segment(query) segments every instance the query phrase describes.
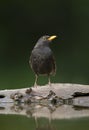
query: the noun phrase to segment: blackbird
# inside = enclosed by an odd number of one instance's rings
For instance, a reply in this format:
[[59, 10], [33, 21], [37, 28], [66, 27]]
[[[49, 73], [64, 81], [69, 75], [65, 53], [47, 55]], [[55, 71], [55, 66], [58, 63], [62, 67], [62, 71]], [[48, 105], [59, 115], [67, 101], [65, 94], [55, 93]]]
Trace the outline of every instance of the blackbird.
[[37, 87], [37, 80], [39, 75], [47, 75], [48, 77], [48, 82], [50, 86], [51, 84], [50, 79], [50, 75], [55, 75], [56, 69], [56, 65], [52, 50], [50, 49], [49, 44], [51, 41], [57, 37], [56, 35], [50, 36], [47, 35], [43, 36], [38, 40], [31, 53], [31, 54], [29, 62], [31, 67], [35, 74], [35, 81], [34, 86]]

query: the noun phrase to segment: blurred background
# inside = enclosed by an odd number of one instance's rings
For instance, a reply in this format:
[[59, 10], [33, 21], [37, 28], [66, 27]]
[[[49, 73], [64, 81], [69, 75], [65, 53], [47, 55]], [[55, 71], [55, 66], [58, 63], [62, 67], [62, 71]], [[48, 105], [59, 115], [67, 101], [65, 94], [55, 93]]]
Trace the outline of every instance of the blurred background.
[[[89, 84], [89, 0], [0, 0], [0, 89], [13, 89], [18, 88], [29, 87], [33, 85], [35, 79], [34, 74], [31, 69], [29, 65], [29, 58], [32, 50], [39, 37], [46, 34], [49, 35], [56, 35], [59, 37], [54, 40], [50, 46], [54, 53], [57, 64], [57, 72], [55, 77], [51, 77], [51, 81], [57, 83], [72, 83], [85, 84]], [[23, 116], [7, 115], [0, 115], [0, 128], [6, 130], [15, 129], [20, 130], [28, 129], [30, 128], [31, 130], [35, 129], [35, 123], [34, 118], [28, 118]], [[80, 129], [82, 130], [89, 129], [89, 118], [88, 118], [61, 120], [52, 120], [52, 126], [56, 126], [56, 129], [63, 129], [67, 130], [76, 129]], [[38, 84], [43, 85], [48, 83], [47, 77], [39, 77]], [[45, 130], [47, 130], [46, 127], [49, 120], [41, 118], [39, 120], [40, 125], [43, 125]], [[4, 107], [0, 107], [0, 110], [4, 109]], [[19, 113], [20, 111], [16, 111]]]
[[[49, 35], [53, 35], [54, 34], [58, 36], [58, 38], [54, 40], [52, 44], [50, 46], [52, 49], [54, 53], [57, 64], [57, 72], [55, 77], [52, 77], [51, 81], [53, 82], [64, 83], [70, 83], [89, 84], [89, 1], [87, 0], [73, 0], [75, 1], [67, 0], [47, 0], [49, 1], [43, 0], [25, 0], [27, 1], [21, 0], [16, 1], [18, 0], [13, 1], [11, 0], [7, 1], [3, 0], [4, 1], [0, 1], [0, 89], [4, 89], [28, 87], [32, 86], [34, 83], [34, 78], [35, 80], [34, 74], [30, 68], [29, 63], [29, 59], [31, 51], [36, 43], [40, 36], [47, 34]], [[40, 85], [47, 84], [47, 77], [39, 77], [39, 81], [38, 82]]]

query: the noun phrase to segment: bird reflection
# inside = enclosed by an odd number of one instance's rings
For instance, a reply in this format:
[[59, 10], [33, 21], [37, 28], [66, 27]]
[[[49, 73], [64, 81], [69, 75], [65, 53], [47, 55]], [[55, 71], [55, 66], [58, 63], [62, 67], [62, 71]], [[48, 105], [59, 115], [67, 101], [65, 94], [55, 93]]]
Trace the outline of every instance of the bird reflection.
[[[48, 107], [49, 111], [49, 116], [48, 121], [49, 122], [45, 123], [45, 118], [44, 120], [44, 124], [42, 121], [42, 124], [38, 122], [42, 120], [42, 118], [38, 118], [37, 115], [37, 111], [35, 114], [35, 122], [36, 130], [54, 130], [55, 129], [56, 130], [56, 128], [54, 128], [53, 124], [52, 126], [52, 114], [55, 110], [56, 109], [51, 107], [53, 106], [50, 106]], [[51, 108], [51, 109], [50, 110], [50, 108]]]
[[[25, 112], [28, 118], [33, 118], [34, 116], [35, 126], [35, 130], [54, 130], [54, 129], [56, 130], [56, 128], [54, 128], [53, 124], [52, 123], [52, 117], [53, 113], [56, 109], [56, 107], [51, 104], [47, 105], [49, 106], [44, 105], [40, 104], [42, 105], [38, 104], [35, 104], [34, 103], [26, 105], [24, 104], [17, 104], [19, 105], [14, 104], [13, 107], [12, 105], [10, 109], [15, 112], [17, 113], [21, 113], [23, 110]], [[40, 115], [42, 112], [43, 114], [45, 117], [45, 118], [40, 117], [39, 113]]]

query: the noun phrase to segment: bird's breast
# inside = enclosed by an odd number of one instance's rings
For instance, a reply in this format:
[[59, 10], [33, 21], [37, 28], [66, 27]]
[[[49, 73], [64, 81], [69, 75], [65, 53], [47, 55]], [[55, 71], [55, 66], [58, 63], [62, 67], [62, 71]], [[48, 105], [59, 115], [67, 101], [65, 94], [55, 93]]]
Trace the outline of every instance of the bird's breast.
[[53, 62], [53, 56], [52, 52], [50, 48], [40, 48], [42, 49], [36, 48], [38, 49], [33, 49], [31, 56], [31, 63], [32, 69], [36, 72], [34, 73], [41, 74], [50, 74], [52, 72], [53, 68], [53, 64], [54, 60]]

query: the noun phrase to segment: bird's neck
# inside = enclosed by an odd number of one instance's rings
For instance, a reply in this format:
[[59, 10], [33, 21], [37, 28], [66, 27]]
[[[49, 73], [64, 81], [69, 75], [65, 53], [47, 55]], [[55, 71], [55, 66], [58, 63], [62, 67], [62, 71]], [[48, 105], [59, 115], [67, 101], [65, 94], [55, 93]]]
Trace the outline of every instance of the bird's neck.
[[44, 45], [35, 45], [34, 49], [35, 48], [45, 48], [50, 46]]

